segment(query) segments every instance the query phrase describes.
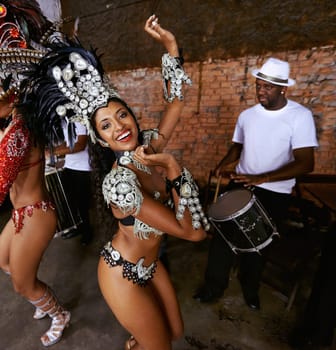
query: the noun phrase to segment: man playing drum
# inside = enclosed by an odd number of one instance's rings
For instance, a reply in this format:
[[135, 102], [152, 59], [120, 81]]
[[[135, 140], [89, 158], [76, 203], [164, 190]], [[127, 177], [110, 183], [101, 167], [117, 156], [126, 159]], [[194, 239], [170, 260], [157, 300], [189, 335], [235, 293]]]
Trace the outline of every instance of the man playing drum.
[[[277, 225], [281, 223], [287, 212], [291, 192], [295, 184], [295, 178], [312, 171], [314, 167], [314, 148], [318, 146], [314, 122], [311, 111], [297, 103], [286, 98], [287, 87], [295, 84], [294, 80], [289, 78], [290, 68], [288, 62], [273, 58], [269, 58], [260, 69], [253, 70], [252, 74], [256, 79], [256, 95], [259, 103], [241, 113], [236, 124], [231, 146], [227, 153], [215, 169], [216, 176], [225, 176], [228, 165], [238, 161], [235, 173], [230, 174], [231, 184], [250, 188]], [[212, 302], [221, 296], [228, 285], [230, 272], [234, 259], [235, 254], [222, 237], [216, 234], [211, 241], [209, 251], [204, 285], [196, 293], [193, 297], [201, 302]], [[260, 309], [259, 293], [258, 295], [261, 276], [264, 265], [264, 256], [257, 251], [240, 253], [240, 271], [239, 276], [244, 297], [247, 305], [253, 309]]]

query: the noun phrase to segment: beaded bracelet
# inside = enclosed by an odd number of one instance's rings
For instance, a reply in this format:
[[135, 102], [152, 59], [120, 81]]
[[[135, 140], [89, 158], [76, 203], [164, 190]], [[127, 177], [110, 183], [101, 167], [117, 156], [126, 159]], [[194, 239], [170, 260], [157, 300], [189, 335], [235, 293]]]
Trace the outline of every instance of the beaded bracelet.
[[[163, 86], [164, 96], [165, 100], [171, 103], [176, 98], [182, 101], [184, 97], [182, 93], [182, 84], [185, 83], [191, 86], [192, 82], [189, 77], [185, 72], [182, 66], [183, 62], [183, 57], [173, 57], [166, 53], [162, 56], [162, 66]], [[170, 82], [170, 88], [168, 94], [168, 82]]]
[[203, 211], [199, 198], [199, 192], [198, 187], [193, 178], [190, 172], [185, 168], [183, 168], [181, 174], [173, 180], [166, 179], [166, 188], [169, 193], [174, 189], [180, 197], [176, 213], [176, 219], [181, 220], [184, 216], [185, 209], [188, 207], [188, 209], [192, 217], [192, 224], [194, 229], [199, 229], [202, 225], [206, 231], [210, 229], [209, 223]]

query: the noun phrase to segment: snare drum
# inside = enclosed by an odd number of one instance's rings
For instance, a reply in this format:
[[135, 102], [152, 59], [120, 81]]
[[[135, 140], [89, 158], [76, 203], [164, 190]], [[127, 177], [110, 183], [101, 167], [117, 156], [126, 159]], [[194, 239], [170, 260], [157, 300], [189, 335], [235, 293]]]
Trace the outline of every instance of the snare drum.
[[55, 204], [58, 218], [56, 236], [59, 236], [77, 228], [82, 221], [78, 212], [75, 208], [71, 208], [70, 203], [65, 193], [64, 188], [61, 181], [61, 176], [60, 176], [62, 169], [58, 169], [53, 167], [49, 167], [47, 166], [45, 170], [45, 177], [47, 188]]
[[210, 221], [214, 227], [235, 253], [238, 251], [245, 252], [258, 252], [273, 241], [273, 236], [278, 234], [276, 227], [261, 204], [250, 190], [244, 189], [235, 189], [226, 192], [219, 196], [216, 202], [209, 207], [208, 216]]

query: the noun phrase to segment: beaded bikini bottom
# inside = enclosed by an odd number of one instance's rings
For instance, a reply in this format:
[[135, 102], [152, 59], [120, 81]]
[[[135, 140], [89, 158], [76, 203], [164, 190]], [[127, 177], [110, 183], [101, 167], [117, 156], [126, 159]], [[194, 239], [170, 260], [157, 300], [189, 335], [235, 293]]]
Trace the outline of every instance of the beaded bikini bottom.
[[34, 204], [25, 206], [17, 209], [13, 209], [12, 212], [12, 217], [11, 215], [15, 228], [15, 233], [19, 233], [23, 227], [23, 222], [26, 215], [28, 215], [30, 218], [33, 214], [34, 209], [42, 209], [45, 213], [48, 209], [55, 210], [55, 206], [51, 201], [47, 200], [46, 201], [42, 200], [43, 201], [39, 201]]
[[103, 257], [105, 261], [110, 267], [114, 267], [118, 265], [123, 267], [123, 277], [136, 284], [140, 286], [146, 286], [148, 282], [152, 279], [157, 266], [156, 260], [147, 267], [143, 265], [144, 258], [140, 258], [135, 264], [126, 260], [122, 258], [120, 252], [113, 248], [111, 242], [107, 242], [100, 253], [100, 255]]

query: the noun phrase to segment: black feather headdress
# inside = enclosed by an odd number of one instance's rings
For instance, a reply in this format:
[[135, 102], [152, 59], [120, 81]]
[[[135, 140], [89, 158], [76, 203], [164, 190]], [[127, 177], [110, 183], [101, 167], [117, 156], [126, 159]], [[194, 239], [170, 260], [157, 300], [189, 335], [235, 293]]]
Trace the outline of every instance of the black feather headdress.
[[22, 87], [20, 106], [25, 109], [25, 116], [28, 127], [35, 136], [38, 142], [52, 148], [64, 140], [62, 128], [62, 123], [66, 122], [68, 126], [69, 147], [73, 147], [75, 139], [74, 125], [75, 121], [82, 123], [87, 129], [92, 141], [96, 142], [96, 137], [90, 123], [91, 116], [99, 107], [106, 106], [110, 97], [119, 96], [106, 79], [103, 70], [100, 60], [95, 50], [86, 50], [77, 42], [71, 42], [69, 40], [51, 44], [49, 47], [51, 51], [44, 57], [30, 74], [29, 78], [25, 81]]

